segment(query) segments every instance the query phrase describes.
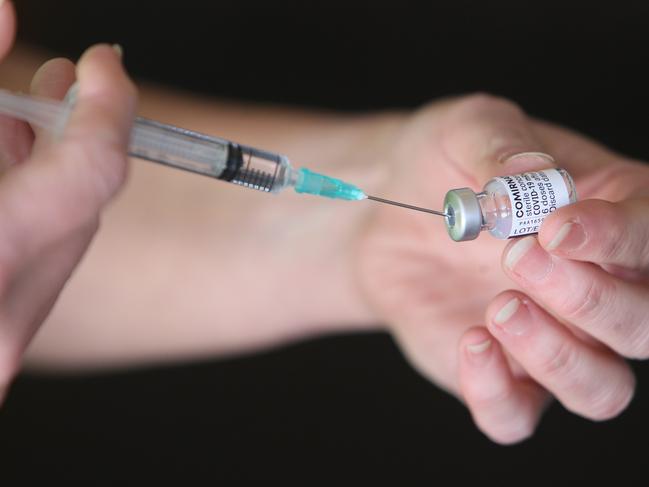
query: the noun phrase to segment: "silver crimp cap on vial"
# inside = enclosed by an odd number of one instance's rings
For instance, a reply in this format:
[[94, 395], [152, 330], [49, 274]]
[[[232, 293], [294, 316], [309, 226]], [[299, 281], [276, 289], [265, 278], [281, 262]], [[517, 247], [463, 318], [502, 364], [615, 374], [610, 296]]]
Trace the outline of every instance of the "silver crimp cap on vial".
[[461, 188], [448, 191], [444, 201], [444, 210], [447, 215], [445, 218], [447, 229], [450, 236], [454, 241], [464, 241], [476, 239], [481, 231], [482, 225], [482, 215], [479, 203], [476, 194], [469, 188]]

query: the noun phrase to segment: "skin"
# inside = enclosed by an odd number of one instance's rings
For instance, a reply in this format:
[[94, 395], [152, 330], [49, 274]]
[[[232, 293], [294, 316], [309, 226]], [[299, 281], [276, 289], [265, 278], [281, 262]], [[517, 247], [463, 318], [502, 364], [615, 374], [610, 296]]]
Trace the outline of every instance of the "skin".
[[[134, 93], [112, 49], [97, 46], [83, 57], [76, 70], [84, 95], [76, 109], [87, 115], [54, 144], [36, 133], [35, 143], [29, 126], [2, 119], [0, 149], [6, 167], [0, 182], [0, 270], [0, 383], [6, 387], [18, 370], [25, 347], [43, 321], [44, 325], [27, 352], [27, 363], [44, 370], [129, 366], [204, 356], [239, 354], [312, 335], [379, 329], [389, 330], [418, 371], [465, 402], [479, 428], [497, 443], [513, 443], [531, 436], [548, 401], [553, 397], [576, 414], [599, 421], [619, 415], [633, 396], [634, 378], [624, 359], [649, 357], [649, 334], [647, 289], [649, 168], [619, 155], [571, 131], [533, 119], [509, 101], [482, 94], [437, 101], [413, 113], [384, 113], [350, 116], [202, 100], [148, 86], [143, 90], [139, 110], [143, 115], [284, 153], [316, 170], [357, 183], [369, 193], [437, 209], [447, 189], [468, 186], [477, 191], [490, 177], [552, 166], [552, 160], [534, 153], [548, 153], [574, 176], [581, 201], [549, 216], [537, 236], [505, 243], [482, 234], [476, 241], [458, 244], [448, 238], [441, 218], [372, 203], [329, 202], [288, 193], [275, 198], [133, 160], [129, 180], [109, 207], [104, 204], [121, 188], [126, 165], [125, 142], [133, 113]], [[34, 90], [60, 99], [76, 77], [72, 63], [58, 59], [44, 66], [35, 77]], [[7, 85], [17, 89], [39, 55], [24, 51], [10, 58], [0, 76]], [[7, 53], [13, 33], [13, 10], [7, 2], [0, 11], [0, 52]], [[103, 224], [52, 310], [52, 305], [95, 232], [100, 211]], [[75, 163], [75, 171], [60, 170]], [[77, 168], [91, 169], [77, 176]], [[556, 246], [558, 233], [566, 237]]]
[[[20, 357], [31, 338], [50, 311], [60, 291], [87, 248], [97, 228], [99, 212], [120, 187], [126, 175], [126, 158], [124, 153], [135, 106], [135, 90], [123, 71], [118, 55], [109, 46], [99, 46], [87, 52], [81, 60], [77, 70], [80, 86], [78, 104], [60, 140], [55, 143], [23, 124], [4, 119], [0, 128], [3, 140], [0, 144], [3, 173], [0, 182], [0, 227], [4, 229], [0, 247], [0, 401], [6, 392], [6, 387], [18, 368]], [[73, 65], [60, 61], [45, 65], [34, 78], [33, 93], [45, 96], [61, 96], [65, 77], [72, 80]], [[14, 24], [12, 6], [6, 2], [0, 8], [0, 54], [7, 53], [13, 34]]]

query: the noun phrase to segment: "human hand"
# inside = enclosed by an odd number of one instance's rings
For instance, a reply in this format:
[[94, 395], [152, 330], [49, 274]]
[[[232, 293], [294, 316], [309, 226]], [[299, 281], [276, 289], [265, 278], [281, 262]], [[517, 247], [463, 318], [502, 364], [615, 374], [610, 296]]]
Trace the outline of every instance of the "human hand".
[[[80, 87], [76, 106], [60, 139], [55, 141], [22, 123], [0, 116], [0, 402], [4, 399], [8, 385], [19, 369], [23, 351], [50, 311], [63, 287], [83, 255], [97, 229], [101, 210], [123, 184], [127, 170], [126, 152], [136, 99], [135, 90], [124, 71], [118, 54], [110, 46], [97, 46], [85, 53], [76, 69]], [[33, 78], [32, 93], [42, 96], [61, 99], [75, 80], [74, 64], [58, 58], [43, 65]], [[15, 29], [15, 16], [12, 4], [4, 1], [0, 7], [0, 60], [9, 52]]]
[[[505, 273], [498, 267], [505, 243], [484, 235], [474, 242], [456, 243], [448, 238], [441, 219], [389, 207], [377, 208], [374, 220], [362, 237], [358, 252], [360, 281], [368, 297], [412, 363], [422, 374], [465, 401], [479, 427], [496, 442], [513, 443], [531, 435], [552, 393], [569, 409], [592, 419], [609, 419], [624, 409], [633, 393], [633, 375], [624, 360], [606, 346], [628, 357], [649, 355], [646, 296], [641, 284], [628, 281], [639, 278], [647, 251], [639, 217], [646, 202], [632, 200], [614, 204], [590, 199], [595, 198], [613, 202], [639, 195], [649, 187], [649, 168], [631, 162], [574, 133], [530, 119], [517, 107], [506, 101], [481, 94], [430, 105], [411, 118], [395, 139], [395, 152], [387, 161], [392, 180], [379, 191], [387, 197], [438, 209], [447, 189], [469, 186], [477, 191], [490, 177], [553, 166], [552, 160], [536, 152], [550, 153], [575, 178], [581, 203], [556, 211], [543, 226], [538, 240], [547, 249], [564, 222], [582, 222], [589, 242], [575, 251], [557, 247], [550, 258], [530, 237], [512, 241], [505, 251]], [[523, 304], [512, 317], [513, 335], [504, 334], [497, 311], [517, 296]], [[561, 324], [519, 291], [506, 291], [488, 305], [495, 295], [511, 286], [507, 276], [567, 325]], [[520, 255], [510, 249], [528, 248], [529, 252], [509, 271], [507, 266]], [[483, 322], [486, 307], [489, 331], [471, 326]], [[617, 238], [633, 230], [635, 241]], [[526, 321], [530, 331], [516, 335]], [[617, 229], [605, 239], [607, 226]], [[516, 304], [510, 304], [503, 313], [511, 312]], [[571, 232], [562, 245], [575, 238]], [[630, 229], [623, 225], [635, 217]], [[633, 317], [633, 324], [625, 323], [628, 316]], [[492, 340], [492, 333], [505, 349]]]
[[[486, 317], [488, 330], [501, 344], [479, 354], [466, 354], [461, 363], [461, 374], [465, 396], [477, 422], [486, 433], [498, 437], [498, 431], [519, 420], [526, 423], [529, 435], [539, 411], [529, 397], [548, 391], [568, 409], [587, 418], [601, 420], [612, 418], [625, 409], [633, 395], [635, 383], [632, 371], [622, 358], [645, 359], [649, 357], [649, 291], [648, 286], [649, 236], [649, 167], [623, 161], [621, 157], [609, 153], [593, 163], [593, 171], [582, 183], [583, 195], [590, 198], [559, 210], [545, 220], [537, 238], [526, 238], [510, 242], [503, 255], [503, 269], [524, 292], [507, 291], [496, 297], [489, 306]], [[516, 377], [508, 368], [504, 356], [512, 357], [525, 371], [529, 378]], [[484, 342], [486, 330], [477, 329], [465, 338], [464, 344]], [[489, 391], [483, 386], [488, 382], [498, 385]], [[584, 144], [575, 150], [588, 150]]]

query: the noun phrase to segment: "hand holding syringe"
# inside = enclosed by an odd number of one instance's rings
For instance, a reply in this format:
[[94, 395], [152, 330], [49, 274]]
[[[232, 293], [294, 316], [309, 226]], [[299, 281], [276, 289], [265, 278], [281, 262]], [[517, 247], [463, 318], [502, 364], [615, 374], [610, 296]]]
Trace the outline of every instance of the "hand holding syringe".
[[[292, 187], [296, 192], [337, 199], [357, 201], [366, 199], [442, 216], [445, 220], [449, 234], [455, 241], [472, 240], [483, 230], [489, 230], [491, 234], [499, 238], [508, 238], [537, 232], [544, 217], [558, 207], [577, 201], [573, 182], [565, 171], [555, 169], [524, 175], [511, 184], [504, 178], [496, 178], [486, 185], [487, 190], [477, 195], [467, 187], [447, 192], [443, 212], [405, 204], [365, 194], [360, 188], [344, 181], [317, 173], [305, 168], [297, 169], [292, 167], [287, 157], [185, 129], [139, 117], [134, 122], [129, 149], [131, 156], [215, 178], [256, 190], [273, 193]], [[66, 124], [75, 93], [73, 88], [64, 102], [42, 99], [0, 90], [0, 112], [52, 132], [60, 132]], [[517, 185], [525, 189], [526, 183], [544, 187], [542, 180], [547, 182], [555, 195], [554, 201], [540, 198], [539, 214], [516, 216]], [[527, 203], [531, 208], [536, 203], [531, 195]]]
[[[291, 186], [299, 193], [306, 193], [346, 200], [361, 200], [367, 197], [359, 188], [339, 180], [315, 173], [307, 169], [294, 169], [285, 156], [257, 149], [192, 131], [142, 118], [137, 118], [134, 123], [129, 150], [131, 156], [215, 178], [249, 188], [266, 192], [277, 193]], [[62, 130], [66, 122], [74, 97], [69, 94], [64, 102], [32, 97], [0, 90], [0, 113], [22, 120], [46, 130], [56, 133]]]

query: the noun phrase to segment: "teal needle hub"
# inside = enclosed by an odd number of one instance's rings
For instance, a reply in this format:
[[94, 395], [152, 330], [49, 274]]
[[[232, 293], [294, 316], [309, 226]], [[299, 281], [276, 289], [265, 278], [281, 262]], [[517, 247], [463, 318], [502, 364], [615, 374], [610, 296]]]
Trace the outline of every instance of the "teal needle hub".
[[359, 188], [354, 185], [345, 182], [339, 179], [334, 178], [317, 173], [305, 168], [301, 168], [298, 172], [297, 179], [294, 188], [297, 193], [303, 193], [316, 195], [334, 199], [351, 200], [362, 200], [367, 198], [366, 194]]

